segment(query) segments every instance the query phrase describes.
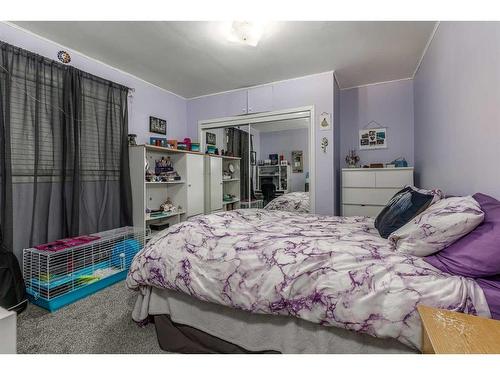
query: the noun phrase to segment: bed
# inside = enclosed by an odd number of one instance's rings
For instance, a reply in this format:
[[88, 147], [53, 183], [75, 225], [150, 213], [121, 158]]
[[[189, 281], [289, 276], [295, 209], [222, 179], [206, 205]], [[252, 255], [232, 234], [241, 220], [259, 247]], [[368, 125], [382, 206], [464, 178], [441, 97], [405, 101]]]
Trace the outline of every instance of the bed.
[[[193, 328], [209, 337], [251, 351], [274, 351], [288, 353], [307, 352], [311, 347], [318, 352], [410, 352], [420, 349], [421, 331], [417, 305], [422, 304], [489, 317], [490, 311], [482, 289], [473, 279], [446, 274], [430, 265], [420, 258], [391, 251], [388, 240], [380, 237], [371, 218], [322, 216], [263, 209], [246, 209], [200, 216], [174, 226], [156, 235], [134, 259], [127, 280], [128, 287], [140, 291], [133, 316], [137, 322], [146, 322], [150, 316], [166, 317], [181, 328]], [[164, 320], [156, 326], [170, 324]], [[191, 331], [187, 337], [197, 336]]]
[[303, 213], [310, 213], [310, 199], [309, 192], [292, 192], [277, 197], [267, 204], [264, 208], [268, 210], [276, 210], [292, 212]]

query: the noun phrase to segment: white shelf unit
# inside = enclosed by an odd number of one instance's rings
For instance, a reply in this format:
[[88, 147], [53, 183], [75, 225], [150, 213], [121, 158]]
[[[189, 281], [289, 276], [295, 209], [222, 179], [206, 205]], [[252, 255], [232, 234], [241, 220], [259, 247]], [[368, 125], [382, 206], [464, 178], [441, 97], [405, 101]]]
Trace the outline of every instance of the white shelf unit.
[[[240, 196], [240, 174], [241, 170], [240, 163], [241, 158], [235, 157], [212, 155], [206, 155], [205, 160], [205, 213], [209, 213], [239, 208]], [[235, 170], [230, 179], [223, 179], [224, 172], [229, 170], [229, 164], [233, 164]], [[225, 194], [230, 194], [235, 196], [230, 202], [223, 199]]]
[[223, 179], [223, 198], [225, 194], [230, 194], [236, 196], [231, 200], [223, 200], [223, 207], [225, 211], [229, 210], [236, 209], [240, 208], [241, 190], [241, 158], [235, 157], [223, 156], [222, 159], [223, 175], [225, 171], [229, 171], [229, 165], [231, 164], [234, 166], [235, 170], [230, 179]]
[[[203, 154], [147, 145], [138, 145], [129, 148], [130, 168], [132, 187], [134, 226], [144, 228], [148, 240], [154, 232], [149, 227], [151, 223], [173, 225], [185, 220], [189, 217], [204, 213]], [[170, 157], [174, 169], [180, 176], [182, 180], [165, 182], [149, 182], [145, 180], [145, 161], [147, 160], [150, 170], [154, 172], [155, 161], [160, 159]], [[165, 202], [168, 196], [178, 211], [153, 216], [145, 209], [159, 209], [161, 204]]]
[[275, 165], [259, 165], [257, 168], [257, 191], [260, 192], [261, 190], [261, 182], [263, 178], [272, 178], [273, 182], [276, 187], [276, 194], [284, 194], [289, 192], [291, 187], [291, 165], [285, 165], [277, 164]]

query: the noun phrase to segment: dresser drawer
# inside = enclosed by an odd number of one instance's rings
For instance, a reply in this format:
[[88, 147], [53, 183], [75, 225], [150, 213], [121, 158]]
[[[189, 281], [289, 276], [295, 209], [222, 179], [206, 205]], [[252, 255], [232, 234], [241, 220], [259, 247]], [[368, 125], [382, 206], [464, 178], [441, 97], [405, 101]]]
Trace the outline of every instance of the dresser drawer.
[[344, 188], [342, 191], [342, 203], [347, 204], [357, 204], [374, 205], [378, 205], [385, 206], [395, 193], [396, 193], [401, 189], [379, 188], [381, 189], [358, 188]]
[[376, 187], [376, 171], [361, 171], [342, 171], [342, 181], [343, 187]]
[[398, 188], [400, 189], [407, 185], [413, 185], [413, 170], [404, 170], [391, 169], [383, 171], [376, 171], [375, 179], [377, 188]]
[[342, 216], [361, 216], [376, 217], [385, 206], [365, 205], [356, 205], [344, 204], [342, 207]]

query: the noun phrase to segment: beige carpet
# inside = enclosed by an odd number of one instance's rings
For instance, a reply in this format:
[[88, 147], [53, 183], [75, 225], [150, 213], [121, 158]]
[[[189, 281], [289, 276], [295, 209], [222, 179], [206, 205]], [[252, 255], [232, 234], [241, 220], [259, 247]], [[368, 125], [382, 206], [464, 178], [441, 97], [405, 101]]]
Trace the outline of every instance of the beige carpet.
[[18, 353], [146, 353], [164, 353], [158, 345], [153, 323], [141, 328], [132, 321], [131, 314], [135, 300], [134, 293], [126, 288], [123, 281], [53, 313], [49, 312], [34, 305], [30, 304], [26, 310], [18, 316]]

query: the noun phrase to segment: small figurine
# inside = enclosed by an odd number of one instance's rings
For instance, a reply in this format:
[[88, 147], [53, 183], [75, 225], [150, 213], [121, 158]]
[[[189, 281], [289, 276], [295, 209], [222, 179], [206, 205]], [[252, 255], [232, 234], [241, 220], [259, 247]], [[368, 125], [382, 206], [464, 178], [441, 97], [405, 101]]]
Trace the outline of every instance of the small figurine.
[[166, 171], [169, 172], [173, 171], [173, 164], [170, 158], [171, 157], [167, 157], [167, 159], [165, 163]]
[[165, 212], [175, 212], [176, 210], [176, 208], [172, 203], [169, 197], [167, 197], [167, 199], [159, 208]]
[[136, 140], [137, 135], [135, 134], [128, 134], [128, 145], [131, 146], [135, 146], [137, 145]]
[[351, 149], [345, 159], [346, 162], [349, 168], [355, 168], [360, 160], [359, 156], [357, 155], [355, 150], [353, 149]]

